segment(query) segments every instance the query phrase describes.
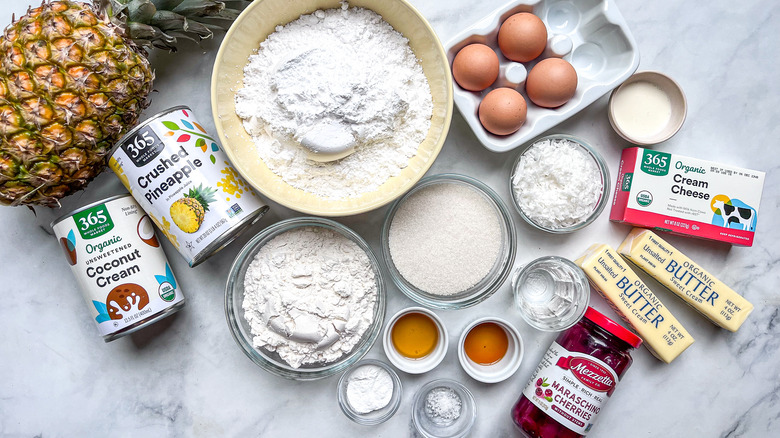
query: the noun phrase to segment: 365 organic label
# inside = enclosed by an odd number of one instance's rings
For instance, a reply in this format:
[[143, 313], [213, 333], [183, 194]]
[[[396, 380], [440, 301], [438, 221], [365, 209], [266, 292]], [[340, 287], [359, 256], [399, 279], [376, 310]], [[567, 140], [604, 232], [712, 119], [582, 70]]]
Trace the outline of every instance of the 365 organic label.
[[254, 223], [268, 208], [232, 166], [216, 139], [210, 136], [186, 107], [174, 107], [144, 122], [122, 139], [112, 153], [109, 165], [157, 226], [190, 264], [194, 266], [222, 247], [248, 224]]
[[87, 239], [93, 239], [101, 236], [109, 232], [113, 229], [114, 225], [110, 215], [105, 205], [101, 204], [81, 212], [74, 214], [73, 218], [76, 223], [79, 232], [82, 238]]
[[667, 153], [649, 150], [645, 150], [642, 157], [641, 166], [642, 171], [648, 174], [656, 176], [664, 176], [668, 174], [671, 159], [671, 155]]
[[64, 252], [101, 334], [108, 341], [145, 325], [180, 304], [184, 299], [158, 240], [150, 219], [130, 195], [107, 200], [83, 209], [63, 218], [53, 225], [54, 232]]

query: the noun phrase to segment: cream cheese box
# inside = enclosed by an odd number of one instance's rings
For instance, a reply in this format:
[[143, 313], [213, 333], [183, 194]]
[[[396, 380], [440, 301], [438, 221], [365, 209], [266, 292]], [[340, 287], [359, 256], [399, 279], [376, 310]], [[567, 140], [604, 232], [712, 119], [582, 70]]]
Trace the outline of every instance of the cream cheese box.
[[745, 169], [729, 165], [637, 147], [623, 149], [611, 211], [610, 220], [698, 238], [720, 241], [737, 245], [752, 246], [759, 213], [759, 207], [765, 176], [764, 172]]

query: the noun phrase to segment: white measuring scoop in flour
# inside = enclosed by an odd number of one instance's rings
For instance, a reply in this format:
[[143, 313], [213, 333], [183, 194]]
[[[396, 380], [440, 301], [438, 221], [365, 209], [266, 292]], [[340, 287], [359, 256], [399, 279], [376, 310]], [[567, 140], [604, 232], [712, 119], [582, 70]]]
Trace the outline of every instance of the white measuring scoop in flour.
[[335, 161], [346, 157], [355, 151], [356, 141], [350, 129], [342, 124], [335, 122], [324, 122], [314, 125], [301, 139], [301, 144], [306, 150], [308, 159], [319, 162], [326, 162]]

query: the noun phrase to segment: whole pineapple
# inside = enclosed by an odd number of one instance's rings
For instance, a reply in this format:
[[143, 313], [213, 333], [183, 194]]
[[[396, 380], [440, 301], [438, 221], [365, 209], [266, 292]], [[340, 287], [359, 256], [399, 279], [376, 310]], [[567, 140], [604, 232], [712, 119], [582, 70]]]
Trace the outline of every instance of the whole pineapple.
[[214, 194], [217, 190], [207, 187], [203, 189], [202, 184], [195, 188], [191, 188], [185, 196], [172, 203], [170, 209], [170, 214], [173, 222], [183, 231], [187, 233], [194, 233], [200, 228], [205, 218], [205, 213], [209, 210], [208, 205], [215, 200]]
[[154, 76], [143, 48], [157, 47], [174, 51], [177, 38], [202, 39], [212, 36], [212, 30], [221, 28], [237, 16], [238, 11], [225, 8], [225, 3], [209, 0], [112, 0], [97, 6], [67, 1], [51, 1], [33, 9], [7, 27], [0, 39], [0, 203], [8, 205], [33, 204], [57, 206], [60, 198], [82, 188], [105, 168], [108, 153], [123, 134], [137, 123], [143, 109], [147, 107]]

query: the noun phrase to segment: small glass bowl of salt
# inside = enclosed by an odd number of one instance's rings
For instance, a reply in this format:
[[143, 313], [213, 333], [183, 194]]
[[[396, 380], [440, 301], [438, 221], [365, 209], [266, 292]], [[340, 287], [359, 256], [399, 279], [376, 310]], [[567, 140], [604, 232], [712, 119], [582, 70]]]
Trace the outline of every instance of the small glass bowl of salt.
[[608, 168], [603, 158], [593, 147], [583, 140], [566, 134], [555, 134], [538, 139], [521, 153], [513, 163], [509, 180], [509, 187], [513, 203], [521, 217], [533, 227], [546, 232], [557, 234], [569, 233], [582, 229], [591, 223], [601, 214], [609, 200], [610, 180]]
[[338, 383], [338, 400], [340, 408], [349, 419], [359, 424], [366, 425], [377, 425], [386, 421], [394, 415], [400, 406], [402, 391], [401, 381], [397, 373], [385, 362], [371, 359], [366, 359], [357, 363], [342, 375]]
[[477, 414], [476, 404], [472, 393], [461, 383], [448, 379], [438, 379], [423, 385], [414, 395], [412, 411], [412, 422], [417, 432], [425, 438], [458, 438], [467, 436], [475, 422]]

